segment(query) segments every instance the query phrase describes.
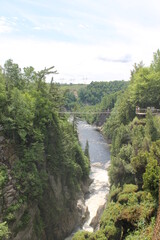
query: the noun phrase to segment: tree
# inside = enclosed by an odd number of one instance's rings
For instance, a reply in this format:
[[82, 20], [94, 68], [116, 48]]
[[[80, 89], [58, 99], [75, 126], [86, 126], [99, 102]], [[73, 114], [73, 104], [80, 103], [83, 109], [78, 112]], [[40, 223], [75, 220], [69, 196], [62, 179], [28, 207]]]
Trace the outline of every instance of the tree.
[[5, 131], [13, 137], [15, 141], [18, 140], [18, 135], [21, 139], [21, 140], [25, 141], [26, 139], [27, 134], [31, 134], [33, 127], [33, 122], [35, 109], [34, 100], [28, 93], [24, 93], [16, 88], [14, 88], [11, 92], [11, 102], [7, 109], [6, 115], [3, 122], [4, 123]]
[[145, 189], [151, 192], [154, 197], [158, 200], [159, 181], [160, 175], [160, 166], [159, 168], [157, 160], [152, 157], [149, 157], [147, 167], [146, 165], [146, 170], [144, 174], [143, 175], [144, 189]]
[[134, 76], [140, 69], [144, 67], [143, 61], [142, 60], [139, 64], [135, 63], [133, 67], [133, 70], [131, 70], [131, 81], [134, 81]]
[[7, 99], [7, 95], [5, 83], [5, 79], [3, 75], [2, 76], [2, 71], [0, 68], [0, 120], [1, 122], [4, 115], [4, 113], [6, 109]]
[[152, 140], [150, 141], [156, 141], [158, 138], [158, 132], [155, 126], [155, 125], [152, 113], [150, 112], [152, 111], [148, 111], [147, 113], [146, 120], [146, 124], [145, 128], [146, 136]]
[[19, 89], [23, 89], [24, 87], [24, 82], [22, 76], [21, 70], [18, 65], [18, 64], [13, 63], [13, 60], [10, 59], [6, 61], [4, 65], [4, 73], [6, 80], [6, 87], [8, 91], [12, 90], [15, 87]]
[[35, 82], [36, 81], [36, 77], [37, 75], [33, 67], [31, 65], [30, 67], [26, 67], [22, 70], [24, 70], [23, 77], [24, 81], [28, 84], [32, 82]]
[[87, 139], [84, 152], [85, 156], [88, 156], [86, 157], [90, 158], [89, 155], [89, 144]]
[[159, 72], [160, 72], [160, 51], [158, 48], [157, 53], [156, 51], [153, 55], [153, 60], [151, 66], [152, 69], [153, 67], [154, 71]]

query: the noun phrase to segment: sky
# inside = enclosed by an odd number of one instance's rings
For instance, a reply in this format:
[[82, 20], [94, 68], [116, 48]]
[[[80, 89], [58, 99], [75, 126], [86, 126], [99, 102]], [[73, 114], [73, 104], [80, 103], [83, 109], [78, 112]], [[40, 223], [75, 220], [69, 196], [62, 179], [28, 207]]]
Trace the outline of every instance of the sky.
[[22, 68], [32, 66], [38, 71], [53, 66], [60, 73], [54, 76], [55, 82], [66, 83], [88, 83], [96, 81], [129, 80], [131, 71], [134, 64], [143, 61], [146, 66], [150, 64], [153, 58], [153, 53], [157, 51], [160, 47], [160, 13], [159, 15], [160, 4], [160, 0], [76, 0], [0, 0], [0, 65], [3, 66], [6, 60], [11, 59]]

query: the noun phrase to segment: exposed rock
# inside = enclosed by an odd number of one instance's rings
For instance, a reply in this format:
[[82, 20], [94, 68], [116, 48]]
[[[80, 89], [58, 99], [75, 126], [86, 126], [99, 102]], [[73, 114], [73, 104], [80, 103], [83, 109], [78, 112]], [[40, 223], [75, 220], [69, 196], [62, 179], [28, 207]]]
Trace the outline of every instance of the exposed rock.
[[[18, 159], [15, 152], [14, 146], [7, 140], [0, 136], [0, 164], [4, 165], [7, 168], [8, 176], [7, 180], [2, 190], [2, 194], [0, 196], [0, 220], [3, 220], [3, 214], [8, 213], [6, 211], [9, 207], [13, 207], [17, 205], [17, 209], [14, 210], [13, 215], [14, 220], [9, 223], [9, 229], [11, 233], [10, 240], [54, 240], [52, 239], [60, 240], [64, 239], [68, 235], [77, 227], [83, 225], [89, 213], [84, 201], [84, 194], [88, 193], [89, 184], [93, 183], [91, 179], [86, 180], [85, 182], [81, 183], [81, 191], [76, 194], [69, 190], [66, 184], [66, 179], [62, 179], [62, 176], [58, 175], [58, 173], [56, 177], [48, 171], [48, 182], [41, 200], [38, 201], [31, 205], [31, 203], [27, 202], [25, 203], [19, 202], [19, 193], [16, 187], [16, 180], [12, 174], [12, 169], [14, 161]], [[24, 227], [23, 225], [23, 216], [27, 210], [29, 220]], [[40, 238], [35, 229], [35, 222], [38, 226], [38, 224], [42, 224], [40, 231]], [[37, 223], [37, 219], [41, 221]], [[44, 228], [43, 223], [46, 223]]]
[[103, 164], [99, 162], [96, 162], [91, 165], [98, 168], [102, 168]]
[[71, 198], [69, 191], [67, 186], [64, 186], [63, 190], [65, 198], [68, 200]]
[[102, 214], [105, 208], [105, 206], [106, 204], [102, 205], [98, 208], [96, 215], [92, 220], [90, 224], [91, 228], [92, 226], [94, 230], [97, 230], [99, 227], [99, 221]]
[[111, 113], [101, 113], [99, 116], [98, 121], [96, 123], [97, 126], [100, 127], [106, 122], [106, 118], [108, 118], [110, 114]]
[[[16, 236], [12, 236], [13, 238], [13, 240], [29, 240], [34, 239], [32, 240], [37, 240], [37, 237], [34, 230], [34, 220], [36, 216], [37, 212], [38, 214], [38, 210], [37, 206], [32, 206], [32, 207], [28, 209], [29, 214], [30, 218], [30, 220], [28, 224], [27, 225], [24, 229], [18, 232]], [[16, 221], [18, 218], [20, 222], [20, 219], [24, 213], [27, 208], [26, 204], [25, 206], [22, 207], [20, 212], [19, 213], [21, 214], [17, 215]]]
[[[81, 191], [75, 196], [73, 196], [71, 190], [70, 192], [67, 186], [63, 186], [62, 182], [65, 182], [59, 176], [55, 181], [55, 177], [52, 175], [49, 176], [49, 181], [50, 187], [53, 191], [46, 190], [43, 201], [43, 206], [41, 207], [41, 211], [43, 219], [46, 224], [46, 228], [45, 230], [47, 238], [48, 239], [53, 239], [60, 240], [65, 239], [65, 237], [70, 235], [74, 229], [78, 227], [78, 226], [82, 226], [89, 213], [87, 208], [85, 205], [84, 197], [84, 193]], [[90, 179], [84, 183], [80, 185], [85, 186], [87, 184], [88, 187], [90, 183]], [[84, 186], [85, 191], [85, 192], [88, 191], [86, 186], [85, 188]], [[55, 200], [56, 202], [56, 208], [55, 205]]]
[[81, 197], [77, 202], [78, 217], [79, 221], [79, 226], [82, 226], [84, 223], [89, 214], [88, 207], [86, 207], [85, 202], [83, 197], [82, 195], [82, 199]]
[[57, 178], [55, 182], [55, 179], [53, 175], [49, 175], [49, 179], [51, 187], [54, 193], [56, 198], [59, 199], [62, 193], [62, 186], [60, 177]]
[[4, 193], [5, 195], [8, 191], [9, 192], [13, 189], [13, 185], [7, 185], [6, 187], [5, 185]]
[[81, 188], [83, 193], [85, 194], [89, 193], [89, 186], [92, 184], [93, 180], [94, 179], [89, 178], [82, 183], [81, 184]]
[[0, 136], [0, 142], [1, 144], [4, 140], [4, 137], [2, 136]]

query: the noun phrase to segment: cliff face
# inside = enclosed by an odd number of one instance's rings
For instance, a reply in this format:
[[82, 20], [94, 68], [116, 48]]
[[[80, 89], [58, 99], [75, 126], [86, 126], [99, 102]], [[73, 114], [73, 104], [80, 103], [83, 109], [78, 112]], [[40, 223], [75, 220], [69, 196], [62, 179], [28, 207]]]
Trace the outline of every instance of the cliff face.
[[105, 123], [107, 118], [109, 117], [110, 113], [101, 113], [98, 117], [97, 122], [96, 120], [96, 124], [99, 128], [100, 127]]
[[45, 223], [45, 227], [46, 239], [63, 239], [70, 234], [75, 227], [78, 226], [82, 225], [82, 224], [86, 217], [88, 212], [87, 213], [87, 208], [85, 207], [84, 202], [83, 193], [75, 195], [77, 196], [72, 196], [69, 191], [67, 187], [63, 184], [62, 183], [62, 179], [58, 178], [55, 182], [55, 179], [53, 175], [49, 175], [49, 180], [48, 189], [46, 189], [40, 208], [43, 220]]
[[13, 173], [14, 164], [18, 159], [14, 145], [9, 140], [5, 139], [1, 132], [0, 137], [0, 167], [4, 169], [5, 175], [5, 179], [0, 190], [0, 222], [7, 221], [10, 233], [9, 239], [16, 240], [61, 240], [70, 234], [75, 227], [81, 225], [86, 217], [88, 212], [84, 204], [83, 192], [81, 190], [74, 192], [68, 187], [65, 179], [62, 174], [54, 174], [47, 166], [47, 160], [45, 159], [43, 166], [46, 175], [45, 176], [46, 180], [43, 193], [37, 201], [29, 201], [26, 196], [23, 196], [23, 189], [19, 189], [17, 181]]
[[87, 179], [89, 172], [89, 161], [78, 144], [77, 135], [73, 127], [68, 121], [66, 117], [59, 115], [64, 102], [64, 98], [57, 84], [53, 83], [53, 78], [50, 83], [46, 83], [46, 76], [53, 73], [53, 67], [36, 72], [33, 67], [25, 68], [23, 72], [11, 59], [5, 63], [4, 70], [0, 69], [0, 239], [5, 239], [9, 238], [13, 240], [25, 239], [38, 240], [45, 239], [49, 240], [58, 239], [63, 239], [76, 225], [80, 220], [79, 213], [76, 209], [82, 182]]

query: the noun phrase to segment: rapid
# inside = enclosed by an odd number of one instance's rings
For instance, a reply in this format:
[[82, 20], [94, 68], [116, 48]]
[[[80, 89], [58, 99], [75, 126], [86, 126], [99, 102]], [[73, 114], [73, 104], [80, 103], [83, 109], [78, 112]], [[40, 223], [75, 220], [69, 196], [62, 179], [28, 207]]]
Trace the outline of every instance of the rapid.
[[[92, 183], [89, 187], [89, 192], [86, 194], [85, 199], [85, 205], [88, 207], [89, 215], [87, 219], [82, 228], [76, 229], [79, 230], [84, 230], [88, 231], [93, 232], [94, 228], [93, 227], [95, 223], [99, 221], [100, 216], [105, 206], [107, 199], [107, 195], [109, 191], [109, 179], [107, 169], [110, 163], [110, 152], [108, 144], [101, 133], [99, 132], [95, 126], [91, 125], [84, 121], [78, 120], [77, 125], [78, 137], [83, 150], [85, 149], [86, 143], [88, 141], [89, 146], [90, 166], [91, 164], [90, 177], [92, 179]], [[72, 238], [76, 231], [75, 232], [71, 234], [72, 235], [65, 239], [68, 240], [72, 239]], [[99, 212], [99, 214], [96, 213]]]

